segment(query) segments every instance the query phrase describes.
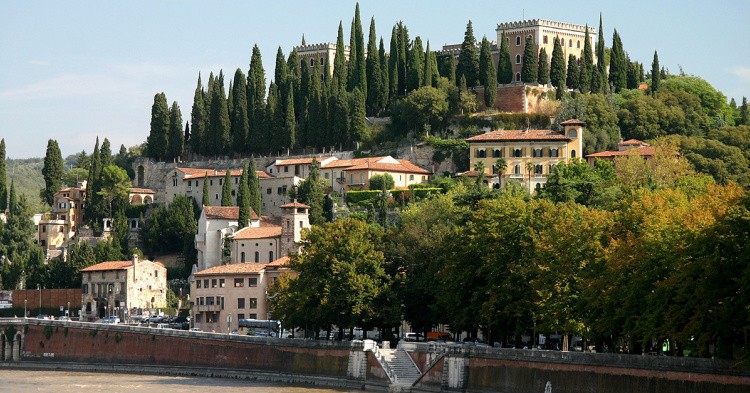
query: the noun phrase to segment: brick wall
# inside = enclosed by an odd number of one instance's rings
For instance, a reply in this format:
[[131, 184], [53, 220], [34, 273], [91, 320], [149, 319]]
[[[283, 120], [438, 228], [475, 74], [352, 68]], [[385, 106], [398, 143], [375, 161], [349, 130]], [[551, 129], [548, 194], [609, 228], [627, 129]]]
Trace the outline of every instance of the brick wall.
[[40, 303], [40, 293], [41, 295], [41, 307], [58, 307], [62, 306], [67, 308], [69, 301], [71, 307], [80, 307], [81, 303], [81, 289], [76, 288], [72, 289], [46, 289], [38, 290], [34, 289], [20, 290], [12, 290], [13, 302], [13, 308], [24, 308], [24, 300], [27, 300], [26, 306], [30, 308], [39, 307]]

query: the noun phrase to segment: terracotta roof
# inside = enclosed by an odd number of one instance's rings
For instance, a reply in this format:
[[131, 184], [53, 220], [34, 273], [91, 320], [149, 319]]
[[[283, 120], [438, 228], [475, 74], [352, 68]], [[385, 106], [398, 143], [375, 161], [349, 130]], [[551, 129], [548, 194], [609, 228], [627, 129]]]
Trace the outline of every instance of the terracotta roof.
[[239, 207], [235, 206], [203, 206], [203, 211], [207, 219], [220, 219], [235, 220], [239, 218]]
[[464, 172], [461, 173], [457, 173], [456, 176], [469, 177], [477, 177], [479, 176], [479, 172], [475, 170], [472, 170]]
[[332, 156], [326, 157], [315, 157], [299, 158], [282, 160], [276, 162], [275, 165], [279, 166], [280, 165], [290, 165], [311, 164], [313, 159], [314, 158], [319, 162], [327, 159], [336, 158]]
[[146, 194], [155, 194], [155, 191], [151, 189], [144, 188], [140, 188], [132, 187], [134, 188], [130, 188], [129, 192], [131, 193]]
[[651, 146], [641, 146], [643, 147], [633, 148], [629, 149], [620, 151], [605, 151], [586, 155], [586, 158], [602, 158], [609, 157], [611, 158], [621, 156], [626, 156], [631, 153], [643, 156], [654, 156], [654, 148]]
[[195, 273], [195, 276], [217, 275], [230, 274], [246, 274], [257, 273], [265, 268], [266, 264], [262, 263], [233, 263], [235, 264], [230, 264], [211, 267]]
[[630, 139], [625, 141], [619, 142], [619, 144], [636, 144], [645, 146], [649, 146], [649, 144], [645, 142], [635, 139]]
[[574, 125], [584, 126], [587, 124], [586, 123], [577, 119], [571, 119], [560, 123], [560, 125], [567, 126], [567, 125], [576, 126]]
[[[206, 176], [207, 173], [209, 178], [225, 177], [226, 169], [193, 168], [179, 168], [175, 168], [185, 174], [184, 179], [193, 179], [202, 178]], [[231, 176], [236, 177], [241, 176], [243, 169], [233, 169], [229, 171]], [[259, 179], [270, 178], [271, 176], [264, 171], [255, 171]]]
[[555, 141], [569, 141], [570, 139], [563, 134], [550, 130], [498, 130], [479, 135], [466, 139], [470, 142], [490, 142], [535, 140], [536, 141], [544, 140]]
[[382, 156], [378, 157], [373, 157], [343, 160], [336, 160], [326, 164], [322, 167], [323, 169], [336, 168], [345, 168], [348, 170], [375, 170], [393, 172], [415, 173], [426, 174], [430, 174], [431, 172], [414, 164], [407, 160], [395, 159], [389, 156]]
[[124, 270], [128, 268], [132, 267], [133, 263], [132, 261], [110, 261], [108, 262], [104, 262], [94, 265], [88, 267], [80, 270], [82, 272], [99, 271], [120, 270]]
[[271, 267], [282, 267], [288, 265], [289, 261], [290, 261], [290, 257], [286, 256], [284, 256], [272, 262], [267, 264], [266, 266]]
[[241, 240], [262, 239], [267, 238], [280, 237], [282, 233], [282, 226], [272, 225], [265, 226], [261, 225], [260, 227], [246, 227], [235, 233], [233, 237], [234, 240]]
[[356, 161], [352, 159], [338, 159], [340, 160], [336, 160], [326, 163], [320, 167], [322, 168], [320, 169], [339, 168], [344, 167], [348, 167], [354, 165], [352, 161]]
[[296, 202], [297, 201], [294, 202], [285, 204], [280, 206], [280, 208], [305, 208], [310, 209], [311, 207], [302, 203]]

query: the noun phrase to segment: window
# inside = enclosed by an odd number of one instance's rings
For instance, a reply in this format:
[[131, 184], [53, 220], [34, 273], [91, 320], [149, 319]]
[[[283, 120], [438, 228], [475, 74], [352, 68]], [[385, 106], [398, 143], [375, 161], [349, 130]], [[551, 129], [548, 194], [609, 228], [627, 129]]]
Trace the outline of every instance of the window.
[[256, 263], [259, 262], [259, 252], [257, 251], [255, 251], [254, 256], [254, 260]]
[[559, 149], [557, 148], [550, 148], [550, 157], [559, 157]]
[[210, 186], [213, 186], [213, 179], [210, 179], [209, 182], [210, 182]]
[[241, 252], [241, 262], [245, 262], [245, 252], [243, 252], [245, 251]]
[[206, 301], [206, 305], [210, 305], [208, 306], [214, 305], [214, 297], [206, 297], [205, 299]]
[[516, 64], [521, 64], [521, 56], [522, 55], [518, 54], [516, 56]]
[[220, 288], [224, 288], [225, 286], [225, 279], [219, 279], [219, 286]]
[[580, 49], [580, 40], [577, 40], [577, 49]]
[[543, 157], [543, 149], [539, 148], [533, 150], [533, 157]]
[[154, 277], [158, 277], [158, 270], [154, 270]]
[[204, 279], [203, 284], [204, 288], [209, 288], [209, 281], [208, 279]]
[[280, 195], [282, 194], [282, 187], [278, 187], [277, 190], [277, 194]]
[[252, 278], [248, 278], [248, 286], [251, 287], [257, 287], [257, 282], [258, 278], [256, 277], [250, 277]]
[[548, 173], [554, 173], [555, 164], [549, 164], [548, 167]]
[[521, 173], [521, 169], [520, 164], [515, 164], [514, 169], [514, 174], [516, 175], [520, 175]]
[[477, 149], [475, 155], [475, 157], [480, 158], [484, 158], [486, 157], [486, 153], [484, 149]]
[[249, 301], [249, 308], [252, 309], [256, 309], [257, 307], [257, 298], [250, 298]]
[[571, 47], [573, 47], [572, 40], [571, 38], [569, 41], [569, 47], [573, 48]]
[[515, 77], [515, 81], [518, 82], [521, 80], [521, 73], [519, 72], [517, 72]]
[[201, 280], [196, 280], [196, 288], [200, 288], [202, 287], [201, 283], [202, 284]]
[[275, 261], [274, 260], [274, 255], [273, 251], [269, 251], [269, 262]]
[[234, 180], [235, 184], [239, 184], [238, 183], [239, 178], [235, 177]]
[[350, 184], [353, 184], [354, 182], [354, 174], [350, 174]]
[[414, 180], [414, 175], [412, 174], [410, 175], [409, 176], [409, 180], [412, 181]]
[[320, 64], [321, 66], [324, 65], [324, 59], [322, 56], [320, 59]]
[[217, 192], [215, 195], [215, 200], [219, 200], [219, 195]]
[[287, 173], [288, 173], [289, 169], [289, 168], [288, 166], [284, 166], [284, 172]]
[[521, 44], [521, 38], [522, 37], [518, 36], [516, 38], [516, 46], [520, 46]]
[[549, 36], [545, 35], [543, 37], [543, 43], [546, 44], [548, 43], [548, 37]]
[[223, 185], [223, 180], [221, 177], [219, 180], [219, 184], [220, 186]]
[[216, 288], [217, 286], [217, 279], [212, 279], [211, 282], [212, 288]]
[[267, 194], [272, 194], [272, 190], [271, 188], [267, 188]]
[[249, 319], [257, 319], [257, 315], [258, 314], [253, 313], [249, 314]]
[[576, 158], [576, 152], [575, 150], [571, 150], [571, 158]]
[[560, 38], [560, 44], [563, 48], [565, 46], [565, 42], [564, 38]]
[[87, 294], [89, 289], [89, 288], [88, 284], [83, 284], [82, 288], [82, 292], [83, 294]]
[[536, 191], [539, 191], [541, 188], [541, 183], [536, 183], [535, 188]]
[[327, 173], [324, 173], [324, 177], [325, 179], [329, 179], [329, 173], [325, 172]]
[[245, 299], [243, 298], [238, 298], [237, 301], [237, 308], [240, 309], [244, 309], [245, 307]]
[[86, 307], [86, 311], [87, 313], [91, 313], [92, 309], [92, 307], [91, 302], [87, 302]]
[[534, 167], [534, 174], [539, 175], [541, 175], [543, 172], [543, 166], [540, 164], [536, 164]]
[[243, 287], [244, 285], [244, 280], [241, 278], [234, 278], [234, 287]]
[[517, 148], [513, 150], [513, 157], [521, 157], [523, 156], [523, 152], [522, 149], [518, 148]]
[[494, 149], [493, 154], [493, 158], [498, 158], [502, 157], [502, 150], [498, 149]]
[[231, 192], [232, 197], [235, 197], [236, 196], [236, 192], [237, 191], [233, 190]]
[[573, 129], [572, 129], [568, 131], [568, 137], [573, 138], [577, 138], [577, 130]]

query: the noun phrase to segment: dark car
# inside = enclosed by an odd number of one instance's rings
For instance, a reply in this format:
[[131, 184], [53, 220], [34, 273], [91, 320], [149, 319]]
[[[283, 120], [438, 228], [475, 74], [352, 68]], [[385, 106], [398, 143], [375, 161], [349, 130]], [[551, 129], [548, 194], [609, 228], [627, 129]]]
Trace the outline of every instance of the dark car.
[[185, 330], [189, 329], [189, 321], [187, 317], [181, 316], [179, 316], [172, 319], [170, 325], [173, 329], [180, 329]]

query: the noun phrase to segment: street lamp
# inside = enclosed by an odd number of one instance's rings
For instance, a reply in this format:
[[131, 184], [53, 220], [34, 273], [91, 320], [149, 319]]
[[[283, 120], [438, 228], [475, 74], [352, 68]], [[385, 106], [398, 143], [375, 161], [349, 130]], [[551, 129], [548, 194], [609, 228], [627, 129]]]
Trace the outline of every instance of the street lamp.
[[67, 304], [67, 308], [66, 315], [69, 319], [70, 317], [70, 303], [68, 300]]
[[27, 318], [27, 299], [24, 299], [24, 318]]
[[42, 314], [42, 300], [41, 289], [41, 285], [39, 284], [36, 286], [38, 287], [39, 295], [39, 314]]

